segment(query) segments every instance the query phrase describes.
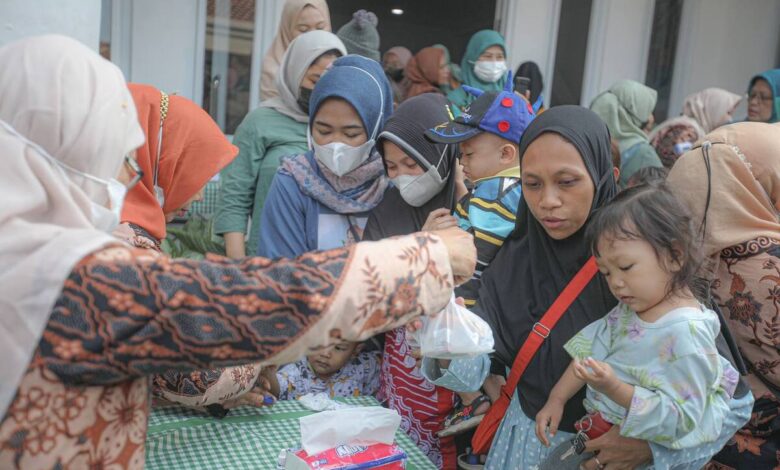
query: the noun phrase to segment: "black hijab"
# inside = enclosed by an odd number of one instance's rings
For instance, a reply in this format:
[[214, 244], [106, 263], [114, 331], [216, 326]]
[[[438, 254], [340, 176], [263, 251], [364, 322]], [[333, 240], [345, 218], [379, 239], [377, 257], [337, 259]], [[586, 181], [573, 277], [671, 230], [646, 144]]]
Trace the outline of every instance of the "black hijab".
[[[584, 236], [587, 223], [577, 232], [564, 240], [555, 240], [549, 237], [541, 225], [532, 215], [523, 196], [518, 207], [516, 227], [482, 277], [482, 284], [476, 309], [492, 326], [496, 342], [494, 359], [510, 368], [517, 353], [533, 327], [591, 255]], [[532, 420], [544, 405], [553, 387], [572, 360], [562, 346], [581, 329], [604, 315], [617, 304], [601, 274], [597, 274], [558, 322], [535, 356], [519, 382], [518, 391], [523, 412]], [[538, 116], [525, 131], [520, 143], [521, 161], [529, 145], [542, 134], [550, 132], [558, 134], [574, 145], [579, 152], [596, 189], [590, 214], [610, 201], [617, 191], [612, 172], [609, 131], [603, 121], [592, 111], [578, 106], [557, 106]], [[566, 405], [561, 425], [562, 430], [573, 432], [573, 422], [585, 414], [582, 404], [584, 389]]]
[[534, 104], [543, 90], [543, 78], [539, 67], [534, 61], [528, 61], [521, 64], [518, 68], [514, 76], [517, 77], [521, 76], [530, 78], [530, 83], [529, 87], [530, 93], [530, 102]]
[[424, 138], [424, 131], [449, 120], [446, 98], [441, 94], [427, 93], [408, 99], [402, 103], [388, 120], [378, 138], [377, 149], [383, 154], [383, 141], [388, 140], [399, 146], [404, 152], [424, 169], [428, 168], [421, 160], [434, 167], [438, 164], [438, 172], [446, 182], [444, 188], [429, 201], [420, 207], [413, 207], [403, 200], [398, 189], [393, 187], [387, 190], [381, 203], [371, 211], [364, 231], [363, 240], [377, 240], [393, 236], [408, 234], [418, 231], [422, 228], [430, 212], [440, 208], [452, 209], [455, 204], [455, 167], [459, 149], [457, 145], [435, 144]]

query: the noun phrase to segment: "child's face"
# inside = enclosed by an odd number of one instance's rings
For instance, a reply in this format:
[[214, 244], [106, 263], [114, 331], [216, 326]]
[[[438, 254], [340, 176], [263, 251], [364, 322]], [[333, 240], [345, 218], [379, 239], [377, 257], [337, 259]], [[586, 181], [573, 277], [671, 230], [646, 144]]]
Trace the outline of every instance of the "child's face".
[[341, 342], [324, 349], [314, 354], [307, 356], [308, 361], [313, 371], [321, 378], [328, 378], [337, 372], [352, 358], [358, 347], [358, 343], [352, 342]]
[[613, 295], [639, 314], [646, 313], [663, 302], [668, 295], [674, 271], [680, 268], [666, 254], [661, 260], [652, 247], [647, 241], [639, 239], [626, 240], [618, 239], [605, 235], [598, 240], [598, 249], [600, 256], [596, 259], [600, 271], [605, 277]]
[[511, 143], [499, 137], [489, 133], [483, 132], [461, 143], [461, 163], [463, 166], [465, 176], [471, 181], [476, 181], [480, 179], [493, 176], [505, 170], [513, 164], [517, 167], [518, 163], [516, 154], [512, 160], [509, 160], [504, 156], [503, 147], [512, 147]]

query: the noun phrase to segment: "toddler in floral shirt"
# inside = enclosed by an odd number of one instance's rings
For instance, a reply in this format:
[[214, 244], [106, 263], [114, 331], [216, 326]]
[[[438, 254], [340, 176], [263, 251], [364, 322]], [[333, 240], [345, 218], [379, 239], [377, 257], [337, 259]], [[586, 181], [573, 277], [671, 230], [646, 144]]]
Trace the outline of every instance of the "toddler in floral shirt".
[[373, 396], [379, 389], [380, 353], [376, 351], [362, 352], [363, 344], [345, 341], [331, 346], [298, 361], [279, 368], [275, 375], [268, 377], [271, 387], [271, 392], [281, 400], [295, 399], [310, 393], [327, 393], [331, 398], [342, 397]]
[[[691, 287], [698, 269], [692, 223], [685, 210], [669, 191], [661, 185], [641, 185], [625, 191], [595, 215], [588, 228], [588, 237], [600, 271], [620, 303], [603, 318], [589, 325], [567, 342], [564, 347], [574, 360], [549, 395], [548, 401], [536, 417], [536, 435], [548, 446], [547, 433], [555, 435], [566, 402], [587, 384], [585, 404], [588, 415], [580, 421], [584, 432], [597, 425], [604, 431], [612, 425], [619, 425], [622, 436], [648, 441], [673, 449], [695, 448], [716, 440], [721, 433], [739, 377], [731, 363], [717, 352], [716, 344], [721, 327], [717, 315], [698, 301]], [[579, 463], [594, 455], [569, 452], [565, 443], [549, 456], [540, 468], [578, 468]], [[586, 432], [591, 439], [599, 437]]]

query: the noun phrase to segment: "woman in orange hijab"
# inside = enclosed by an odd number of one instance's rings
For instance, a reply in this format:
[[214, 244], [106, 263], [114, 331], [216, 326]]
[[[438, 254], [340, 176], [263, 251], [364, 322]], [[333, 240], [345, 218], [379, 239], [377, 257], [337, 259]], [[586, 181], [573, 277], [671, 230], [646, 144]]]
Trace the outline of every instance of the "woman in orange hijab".
[[[192, 203], [202, 198], [203, 189], [209, 180], [237, 156], [238, 149], [229, 142], [216, 124], [204, 110], [186, 98], [169, 95], [149, 85], [129, 84], [129, 88], [136, 106], [140, 123], [146, 137], [146, 143], [136, 150], [136, 158], [143, 175], [139, 183], [128, 192], [122, 210], [122, 223], [113, 234], [136, 247], [160, 251], [160, 242], [166, 235], [166, 224], [179, 214], [186, 211]], [[153, 392], [156, 398], [193, 407], [206, 406], [211, 411], [223, 412], [219, 407], [232, 399], [234, 404], [247, 403], [247, 399], [257, 399], [254, 394], [243, 395], [251, 389], [259, 375], [260, 367], [252, 364], [224, 369], [200, 370], [189, 372], [171, 371], [153, 378]]]
[[450, 70], [443, 50], [435, 47], [427, 47], [422, 49], [408, 61], [405, 71], [405, 76], [407, 83], [407, 88], [406, 99], [425, 93], [442, 93], [439, 86], [443, 84], [448, 84], [450, 79]]
[[166, 224], [178, 214], [186, 211], [193, 202], [200, 200], [206, 183], [237, 156], [238, 149], [230, 143], [208, 114], [193, 102], [183, 97], [167, 94], [149, 85], [129, 84], [129, 88], [138, 112], [139, 120], [146, 136], [146, 143], [136, 150], [137, 161], [144, 175], [142, 180], [127, 194], [121, 216], [122, 223], [114, 234], [137, 247], [160, 250], [159, 243], [166, 235]]

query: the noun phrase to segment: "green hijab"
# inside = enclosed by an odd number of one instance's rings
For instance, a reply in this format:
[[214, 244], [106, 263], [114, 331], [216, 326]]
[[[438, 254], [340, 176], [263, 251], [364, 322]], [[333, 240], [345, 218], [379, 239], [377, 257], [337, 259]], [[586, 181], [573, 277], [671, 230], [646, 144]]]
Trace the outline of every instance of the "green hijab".
[[769, 123], [773, 123], [780, 122], [780, 69], [770, 69], [752, 78], [748, 90], [749, 94], [754, 84], [757, 79], [764, 79], [769, 85], [773, 94], [773, 107], [772, 114], [768, 122]]
[[638, 143], [648, 142], [648, 138], [642, 128], [656, 106], [657, 98], [657, 91], [633, 80], [621, 80], [612, 85], [609, 90], [596, 97], [591, 104], [590, 109], [596, 113], [606, 123], [612, 137], [618, 141], [621, 154]]
[[[474, 65], [481, 54], [490, 47], [496, 45], [501, 47], [506, 57], [506, 48], [505, 41], [502, 35], [496, 31], [492, 30], [483, 30], [474, 34], [469, 41], [463, 58], [461, 62], [461, 83], [485, 91], [502, 91], [505, 85], [506, 78], [502, 78], [496, 82], [492, 83], [482, 81], [474, 74]], [[462, 109], [468, 105], [477, 98], [468, 93], [461, 87], [450, 92], [447, 97], [451, 103]]]

